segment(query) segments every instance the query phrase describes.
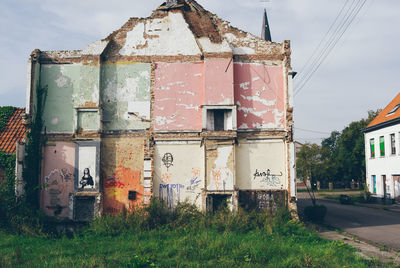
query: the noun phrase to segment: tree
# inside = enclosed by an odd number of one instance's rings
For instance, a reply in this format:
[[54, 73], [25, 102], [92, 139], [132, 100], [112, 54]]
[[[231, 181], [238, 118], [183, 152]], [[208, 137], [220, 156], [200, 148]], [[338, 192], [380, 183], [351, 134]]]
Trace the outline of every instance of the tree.
[[312, 184], [317, 181], [321, 176], [321, 163], [322, 165], [321, 156], [321, 148], [319, 145], [306, 143], [302, 147], [300, 151], [296, 155], [297, 159], [296, 164], [296, 171], [299, 177], [303, 178], [303, 182], [305, 183], [307, 190], [310, 195], [312, 202], [315, 207], [316, 201], [314, 193], [311, 189], [311, 192], [307, 184], [307, 178]]

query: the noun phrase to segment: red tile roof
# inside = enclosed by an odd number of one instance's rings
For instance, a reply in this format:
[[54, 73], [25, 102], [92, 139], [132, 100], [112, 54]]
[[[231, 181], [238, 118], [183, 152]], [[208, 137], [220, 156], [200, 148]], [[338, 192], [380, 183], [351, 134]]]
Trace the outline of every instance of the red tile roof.
[[[382, 124], [398, 118], [400, 118], [400, 92], [391, 102], [388, 106], [385, 107], [382, 111], [367, 127], [368, 128]], [[395, 109], [397, 106], [397, 110]]]
[[25, 135], [25, 128], [22, 124], [22, 119], [21, 115], [26, 112], [24, 108], [16, 108], [13, 114], [10, 118], [5, 128], [0, 134], [0, 150], [6, 153], [10, 153], [15, 154], [16, 152], [16, 143], [22, 141]]

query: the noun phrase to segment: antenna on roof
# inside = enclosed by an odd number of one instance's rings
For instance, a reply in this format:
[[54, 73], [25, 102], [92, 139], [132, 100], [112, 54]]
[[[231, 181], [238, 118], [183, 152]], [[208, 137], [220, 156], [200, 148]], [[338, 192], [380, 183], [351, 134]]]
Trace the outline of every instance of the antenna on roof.
[[260, 0], [260, 2], [264, 2], [265, 4], [264, 13], [262, 29], [261, 38], [267, 41], [272, 41], [270, 28], [268, 20], [267, 11], [267, 3], [271, 3], [271, 0]]
[[177, 5], [177, 0], [167, 0], [166, 2], [166, 6], [169, 7], [176, 5]]

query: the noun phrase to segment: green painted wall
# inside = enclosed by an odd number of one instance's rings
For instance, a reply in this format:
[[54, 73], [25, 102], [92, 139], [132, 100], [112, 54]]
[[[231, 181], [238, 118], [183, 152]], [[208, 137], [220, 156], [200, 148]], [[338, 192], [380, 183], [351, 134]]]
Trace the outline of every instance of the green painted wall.
[[97, 111], [80, 111], [78, 114], [78, 128], [82, 128], [85, 131], [97, 131], [99, 128], [99, 115]]
[[150, 118], [150, 82], [151, 64], [145, 63], [131, 63], [129, 64], [109, 64], [102, 66], [101, 77], [101, 96], [103, 112], [103, 130], [143, 130], [150, 127], [150, 123], [145, 121]]
[[[67, 64], [65, 65], [42, 65], [40, 74], [41, 86], [47, 86], [48, 90], [44, 113], [43, 117], [45, 121], [45, 125], [47, 132], [52, 133], [52, 132], [69, 133], [74, 132], [74, 122], [79, 119], [76, 117], [75, 108], [87, 105], [87, 104], [99, 106], [100, 70], [99, 66], [95, 66], [78, 64]], [[92, 123], [100, 126], [100, 118], [96, 117], [97, 122]]]

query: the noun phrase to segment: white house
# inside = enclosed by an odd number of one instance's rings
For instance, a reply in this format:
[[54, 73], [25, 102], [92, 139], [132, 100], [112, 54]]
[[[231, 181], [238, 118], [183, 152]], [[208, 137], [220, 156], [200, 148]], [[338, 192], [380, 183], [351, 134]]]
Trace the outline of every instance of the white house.
[[400, 93], [393, 100], [368, 126], [364, 131], [365, 135], [366, 173], [366, 180], [369, 190], [374, 196], [400, 200]]

